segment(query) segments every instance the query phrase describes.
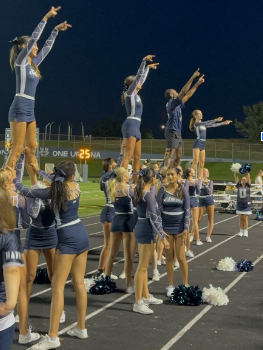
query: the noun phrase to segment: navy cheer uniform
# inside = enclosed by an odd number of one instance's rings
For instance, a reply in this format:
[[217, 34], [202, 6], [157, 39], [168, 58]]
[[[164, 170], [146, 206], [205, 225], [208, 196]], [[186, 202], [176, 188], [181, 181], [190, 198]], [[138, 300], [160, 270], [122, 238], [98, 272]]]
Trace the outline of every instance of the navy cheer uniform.
[[161, 216], [158, 211], [156, 199], [155, 195], [151, 191], [147, 191], [140, 202], [137, 205], [138, 220], [135, 227], [135, 238], [137, 243], [144, 244], [151, 244], [151, 242], [156, 243], [156, 231], [160, 236], [162, 240], [164, 237]]
[[[22, 267], [24, 264], [19, 248], [18, 242], [16, 236], [13, 232], [9, 232], [6, 234], [0, 232], [0, 303], [6, 302], [6, 296], [4, 278], [4, 274], [3, 269], [14, 266]], [[11, 312], [5, 316], [0, 316], [0, 350], [10, 350], [13, 342], [13, 337], [15, 329], [15, 320], [13, 312]]]
[[[76, 182], [76, 186], [74, 190], [69, 189], [68, 191], [72, 192], [73, 196], [73, 199], [67, 201], [67, 210], [65, 211], [61, 210], [60, 212], [55, 214], [56, 226], [57, 233], [58, 237], [58, 243], [57, 248], [60, 252], [60, 254], [79, 254], [89, 249], [89, 239], [88, 234], [82, 222], [79, 218], [78, 213], [80, 195], [80, 191], [79, 186]], [[13, 181], [16, 187], [25, 197], [38, 198], [44, 200], [50, 199], [50, 188], [48, 187], [44, 189], [35, 189], [31, 190], [23, 185], [18, 179], [14, 179]]]
[[140, 82], [141, 86], [142, 86], [146, 79], [149, 71], [149, 67], [146, 67], [146, 63], [147, 62], [143, 61], [138, 71], [135, 79], [129, 87], [125, 95], [126, 96], [125, 101], [125, 106], [127, 114], [127, 118], [124, 122], [122, 126], [122, 130], [123, 138], [127, 138], [134, 137], [137, 139], [141, 139], [141, 134], [140, 130], [141, 118], [143, 110], [143, 105], [140, 97], [135, 90]]
[[[15, 119], [19, 122], [31, 122], [35, 120], [34, 109], [36, 88], [39, 82], [39, 79], [33, 66], [28, 63], [28, 58], [34, 46], [39, 39], [44, 29], [46, 23], [43, 19], [34, 31], [32, 35], [22, 51], [19, 53], [15, 63], [16, 85], [16, 94], [9, 111], [8, 121], [12, 123]], [[54, 29], [42, 49], [36, 57], [31, 59], [37, 67], [40, 65], [51, 49], [58, 34], [58, 31]]]
[[192, 182], [188, 181], [189, 186], [188, 193], [189, 191], [190, 203], [190, 208], [193, 208], [198, 207], [198, 203], [197, 194], [199, 195], [200, 193], [200, 189], [198, 180], [196, 180]]
[[169, 148], [177, 149], [182, 147], [181, 128], [182, 130], [182, 113], [180, 109], [184, 107], [184, 103], [183, 100], [179, 100], [178, 98], [172, 98], [174, 99], [170, 99], [168, 103], [166, 104], [166, 108], [168, 116], [168, 121], [167, 121], [165, 129], [166, 147]]
[[116, 197], [114, 202], [115, 214], [113, 218], [111, 229], [111, 232], [133, 232], [135, 224], [134, 222], [133, 205], [132, 199], [134, 191], [128, 185], [126, 189], [122, 189], [116, 190]]
[[206, 130], [207, 128], [211, 128], [218, 127], [224, 124], [224, 122], [218, 123], [214, 120], [207, 120], [209, 121], [202, 122], [198, 122], [194, 123], [194, 127], [197, 138], [194, 143], [193, 145], [193, 149], [205, 150], [206, 136]]
[[183, 190], [183, 198], [176, 198], [174, 195], [167, 191], [162, 187], [159, 191], [157, 196], [158, 206], [161, 213], [163, 228], [166, 233], [171, 235], [176, 234], [181, 234], [184, 230], [188, 230], [189, 223], [190, 217], [190, 202], [189, 195], [187, 187], [184, 186], [182, 190]]
[[[109, 171], [104, 173], [101, 178], [101, 186], [103, 190], [106, 200], [106, 204], [102, 211], [100, 215], [100, 220], [103, 225], [106, 222], [112, 222], [114, 215], [115, 212], [113, 203], [111, 201], [109, 195], [108, 183], [109, 181], [112, 177], [113, 171]], [[120, 166], [121, 162], [123, 158], [123, 155], [120, 155], [117, 161], [117, 163], [115, 169]]]
[[252, 206], [250, 195], [250, 187], [249, 183], [246, 183], [244, 188], [240, 182], [239, 181], [236, 186], [237, 186], [237, 201], [236, 214], [252, 215], [251, 208], [251, 204]]
[[199, 180], [200, 191], [199, 202], [199, 207], [206, 207], [214, 205], [213, 192], [213, 181], [210, 181], [210, 179], [208, 184], [204, 184], [203, 180]]

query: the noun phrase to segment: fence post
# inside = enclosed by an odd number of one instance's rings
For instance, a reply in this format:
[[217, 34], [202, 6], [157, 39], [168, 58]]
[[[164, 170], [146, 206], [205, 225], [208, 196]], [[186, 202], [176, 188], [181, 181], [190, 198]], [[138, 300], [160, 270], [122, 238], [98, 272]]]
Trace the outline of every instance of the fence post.
[[60, 139], [60, 133], [58, 136], [58, 147], [59, 149]]
[[74, 141], [73, 146], [75, 149], [75, 136], [74, 134], [74, 140], [73, 138]]
[[182, 141], [182, 155], [184, 158], [184, 141]]
[[251, 144], [249, 142], [249, 161], [250, 159], [250, 146]]
[[151, 141], [151, 154], [153, 154], [152, 149], [152, 138]]
[[234, 144], [232, 142], [232, 160], [234, 163], [234, 146], [233, 148]]
[[216, 141], [215, 143], [215, 159], [216, 157]]

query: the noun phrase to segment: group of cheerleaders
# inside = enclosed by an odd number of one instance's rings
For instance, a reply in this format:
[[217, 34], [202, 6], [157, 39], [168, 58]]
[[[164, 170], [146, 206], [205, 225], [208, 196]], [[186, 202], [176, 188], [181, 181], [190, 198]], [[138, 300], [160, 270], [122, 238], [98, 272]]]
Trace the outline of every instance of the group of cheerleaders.
[[[61, 161], [51, 174], [41, 171], [35, 157], [36, 145], [36, 124], [34, 110], [36, 86], [41, 78], [39, 66], [50, 51], [59, 32], [72, 27], [66, 21], [56, 26], [40, 52], [38, 52], [37, 42], [48, 20], [56, 16], [61, 7], [52, 7], [38, 25], [31, 36], [22, 36], [13, 40], [10, 55], [10, 64], [16, 75], [16, 94], [9, 112], [12, 140], [4, 166], [0, 171], [0, 260], [0, 350], [10, 350], [13, 338], [15, 320], [13, 310], [17, 304], [16, 320], [19, 324], [19, 344], [25, 344], [38, 340], [41, 336], [28, 328], [28, 307], [40, 252], [43, 251], [46, 260], [52, 295], [49, 331], [31, 349], [53, 349], [61, 346], [58, 334], [60, 323], [65, 322], [64, 303], [64, 288], [70, 272], [76, 295], [77, 313], [77, 325], [66, 332], [70, 336], [85, 340], [88, 336], [85, 321], [87, 306], [87, 295], [84, 282], [89, 246], [89, 238], [86, 230], [78, 215], [80, 188], [74, 180], [75, 166], [73, 162]], [[152, 164], [142, 165], [140, 161], [141, 149], [140, 123], [143, 109], [141, 100], [138, 94], [147, 77], [149, 70], [157, 68], [158, 63], [152, 63], [154, 56], [150, 54], [144, 58], [136, 75], [125, 78], [121, 99], [128, 113], [122, 127], [123, 139], [121, 156], [116, 163], [111, 157], [103, 161], [103, 172], [100, 185], [106, 196], [106, 204], [101, 214], [104, 236], [104, 246], [99, 259], [98, 275], [108, 280], [115, 277], [112, 273], [114, 260], [123, 241], [125, 261], [122, 277], [126, 278], [126, 293], [135, 293], [134, 313], [152, 314], [149, 304], [160, 304], [164, 302], [150, 294], [148, 288], [148, 267], [151, 262], [153, 269], [153, 280], [159, 281], [158, 266], [165, 260], [168, 278], [167, 296], [171, 296], [174, 288], [174, 267], [179, 266], [184, 284], [188, 286], [188, 268], [185, 255], [191, 257], [190, 243], [195, 235], [197, 245], [202, 245], [199, 235], [198, 224], [206, 207], [208, 215], [208, 225], [206, 241], [210, 244], [214, 217], [213, 182], [209, 180], [209, 171], [204, 169], [206, 129], [231, 123], [220, 118], [202, 123], [202, 111], [194, 110], [190, 123], [190, 129], [196, 132], [197, 137], [193, 149], [193, 164], [183, 172], [180, 163], [182, 148], [181, 130], [182, 126], [181, 108], [204, 81], [198, 69], [179, 93], [172, 89], [166, 90], [168, 120], [165, 132], [167, 143], [164, 162], [160, 165]], [[249, 211], [249, 174], [239, 182], [238, 201], [242, 236], [247, 236], [247, 215]], [[138, 249], [139, 262], [132, 286], [132, 263]], [[31, 188], [26, 187], [22, 182], [25, 165], [31, 181]], [[21, 243], [20, 234], [21, 226], [27, 229], [24, 248]], [[192, 235], [189, 234], [190, 211], [192, 215]], [[133, 170], [131, 175], [127, 169], [132, 158]], [[199, 162], [199, 175], [195, 180], [195, 168]], [[43, 182], [38, 181], [37, 176], [43, 177]], [[197, 76], [197, 83], [190, 87]]]

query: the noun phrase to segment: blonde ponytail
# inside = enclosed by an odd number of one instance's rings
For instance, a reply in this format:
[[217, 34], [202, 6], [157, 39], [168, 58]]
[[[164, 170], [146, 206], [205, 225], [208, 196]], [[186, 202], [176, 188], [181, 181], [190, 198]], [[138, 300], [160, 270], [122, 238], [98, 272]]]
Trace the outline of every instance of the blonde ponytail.
[[110, 201], [115, 202], [116, 196], [116, 183], [118, 183], [122, 181], [124, 176], [128, 173], [128, 171], [127, 169], [123, 167], [120, 167], [115, 170], [115, 171], [117, 175], [116, 178], [109, 180], [108, 185]]

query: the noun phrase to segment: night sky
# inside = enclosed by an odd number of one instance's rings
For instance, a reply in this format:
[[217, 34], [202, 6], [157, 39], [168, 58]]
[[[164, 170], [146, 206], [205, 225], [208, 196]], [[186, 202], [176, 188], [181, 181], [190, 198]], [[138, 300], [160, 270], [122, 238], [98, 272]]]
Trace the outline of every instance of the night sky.
[[[1, 93], [0, 98], [1, 135], [8, 126], [8, 111], [15, 93], [15, 75], [10, 73], [9, 58], [10, 40], [17, 36], [30, 34], [52, 5], [63, 7], [56, 19], [50, 19], [38, 43], [41, 48], [54, 26], [66, 20], [74, 27], [65, 33], [60, 33], [51, 52], [40, 67], [43, 78], [38, 87], [36, 98], [36, 119], [42, 133], [46, 124], [53, 121], [52, 133], [57, 133], [59, 123], [62, 123], [61, 131], [66, 134], [68, 120], [73, 126], [73, 134], [81, 134], [81, 121], [85, 127], [85, 134], [90, 134], [96, 120], [110, 116], [115, 116], [124, 119], [126, 115], [125, 110], [121, 105], [120, 97], [124, 78], [128, 75], [135, 74], [143, 57], [148, 54], [157, 54], [156, 60], [160, 65], [157, 71], [151, 71], [140, 95], [144, 104], [143, 123], [152, 129], [155, 138], [164, 138], [160, 126], [166, 122], [164, 91], [168, 88], [180, 89], [199, 66], [206, 79], [205, 84], [201, 85], [194, 96], [187, 103], [183, 113], [183, 138], [195, 137], [188, 129], [189, 119], [193, 109], [202, 109], [205, 119], [212, 119], [221, 115], [228, 119], [244, 119], [242, 106], [255, 104], [262, 100], [263, 82], [263, 53], [262, 24], [262, 1], [196, 0], [181, 1], [169, 0], [155, 0], [151, 1], [139, 0], [128, 1], [120, 0], [63, 0], [55, 3], [37, 0], [8, 0], [1, 10], [1, 20], [0, 41], [2, 46], [0, 60]], [[207, 138], [226, 137], [239, 137], [233, 126], [209, 130]]]

